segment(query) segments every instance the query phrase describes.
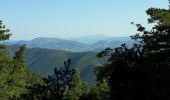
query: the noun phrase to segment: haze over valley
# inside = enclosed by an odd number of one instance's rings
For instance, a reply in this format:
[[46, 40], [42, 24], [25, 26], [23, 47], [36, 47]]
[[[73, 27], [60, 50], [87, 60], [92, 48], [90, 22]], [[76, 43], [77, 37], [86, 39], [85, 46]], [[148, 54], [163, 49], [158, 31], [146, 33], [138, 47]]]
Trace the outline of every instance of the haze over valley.
[[2, 0], [0, 8], [0, 91], [0, 100], [170, 100], [170, 0]]
[[41, 37], [33, 38], [35, 39], [24, 41], [26, 40], [11, 40], [3, 42], [4, 44], [9, 45], [15, 45], [13, 44], [21, 45], [26, 44], [27, 48], [44, 48], [49, 49], [62, 50], [74, 52], [94, 51], [99, 51], [103, 50], [108, 47], [113, 48], [117, 47], [124, 43], [126, 43], [128, 47], [134, 43], [133, 40], [132, 41], [130, 37], [117, 37], [97, 36], [89, 36], [87, 37], [83, 37], [67, 39], [55, 38]]
[[[95, 76], [93, 71], [95, 67], [95, 66], [99, 66], [103, 65], [106, 60], [107, 59], [100, 59], [96, 57], [97, 53], [106, 48], [111, 47], [109, 48], [114, 48], [119, 46], [124, 43], [125, 43], [129, 46], [133, 44], [134, 43], [131, 39], [130, 37], [117, 37], [97, 36], [91, 36], [87, 37], [80, 37], [73, 40], [73, 38], [69, 39], [64, 39], [43, 37], [39, 37], [34, 39], [25, 41], [23, 40], [9, 40], [2, 43], [7, 44], [7, 48], [10, 52], [11, 56], [13, 56], [20, 46], [26, 44], [27, 48], [26, 53], [26, 62], [28, 67], [32, 70], [40, 75], [47, 77], [48, 75], [52, 75], [55, 67], [62, 67], [63, 61], [68, 58], [72, 60], [72, 64], [71, 64], [73, 68], [78, 68], [80, 71], [81, 78], [91, 85], [95, 83]], [[88, 38], [88, 42], [86, 44], [85, 42]]]

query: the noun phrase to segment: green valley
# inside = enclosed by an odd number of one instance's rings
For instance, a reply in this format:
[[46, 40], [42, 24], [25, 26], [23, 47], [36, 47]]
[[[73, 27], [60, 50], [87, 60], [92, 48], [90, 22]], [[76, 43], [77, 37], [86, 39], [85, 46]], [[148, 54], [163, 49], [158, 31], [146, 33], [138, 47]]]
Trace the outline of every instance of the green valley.
[[[100, 59], [96, 57], [97, 52], [92, 51], [82, 52], [71, 52], [59, 50], [46, 49], [36, 48], [27, 48], [26, 53], [26, 62], [28, 67], [29, 65], [29, 69], [30, 69], [35, 72], [41, 75], [47, 77], [45, 76], [52, 75], [55, 68], [63, 67], [63, 61], [65, 61], [65, 59], [70, 59], [72, 60], [71, 67], [74, 68], [78, 68], [80, 71], [80, 75], [82, 79], [86, 81], [86, 82], [90, 84], [94, 84], [95, 82], [94, 68], [97, 66], [98, 66], [102, 65], [105, 60], [106, 62], [106, 59]], [[20, 45], [10, 45], [12, 46], [7, 46], [7, 48], [12, 56], [14, 55], [14, 51], [15, 52], [19, 49]]]

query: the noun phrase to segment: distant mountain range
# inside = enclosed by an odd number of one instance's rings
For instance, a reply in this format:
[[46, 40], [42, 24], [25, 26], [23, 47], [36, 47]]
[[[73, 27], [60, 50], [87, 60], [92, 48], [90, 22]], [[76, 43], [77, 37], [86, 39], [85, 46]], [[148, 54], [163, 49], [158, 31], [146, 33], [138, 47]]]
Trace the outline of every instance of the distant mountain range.
[[95, 51], [92, 48], [87, 45], [84, 44], [79, 42], [68, 40], [54, 38], [38, 37], [40, 38], [36, 38], [29, 41], [22, 41], [24, 40], [12, 42], [8, 41], [5, 42], [5, 44], [10, 45], [19, 44], [17, 45], [26, 44], [28, 48], [40, 48], [53, 49], [60, 50], [71, 51], [76, 52], [91, 51]]
[[115, 48], [121, 46], [121, 44], [126, 43], [126, 44], [128, 47], [132, 46], [135, 42], [129, 37], [114, 37], [116, 38], [112, 38], [104, 40], [99, 41], [91, 45], [91, 48], [92, 46], [95, 50], [96, 51], [100, 51], [105, 49], [106, 48], [110, 47], [111, 48]]
[[[73, 68], [77, 68], [80, 70], [81, 74], [81, 78], [86, 81], [90, 84], [94, 84], [95, 82], [95, 76], [93, 72], [96, 65], [97, 66], [102, 65], [107, 60], [104, 58], [99, 60], [96, 56], [97, 52], [98, 52], [108, 47], [114, 48], [119, 46], [123, 43], [125, 43], [129, 46], [131, 46], [134, 42], [128, 37], [123, 37], [107, 38], [107, 39], [98, 38], [98, 41], [95, 37], [94, 42], [93, 44], [85, 44], [85, 42], [81, 43], [80, 39], [81, 40], [84, 41], [87, 39], [88, 41], [87, 37], [83, 38], [84, 37], [78, 38], [74, 40], [70, 40], [54, 38], [39, 37], [28, 41], [22, 40], [18, 41], [12, 40], [2, 42], [7, 45], [7, 48], [12, 56], [13, 56], [15, 52], [19, 49], [20, 45], [27, 44], [26, 61], [27, 65], [30, 69], [43, 76], [46, 76], [54, 74], [53, 73], [54, 68], [56, 67], [58, 68], [63, 66], [63, 61], [64, 61], [70, 58], [72, 61], [72, 66]], [[92, 38], [88, 40], [91, 41], [93, 40]]]
[[97, 43], [99, 41], [104, 40], [111, 39], [111, 37], [103, 35], [90, 35], [92, 36], [87, 36], [72, 38], [67, 39], [69, 40], [76, 41], [82, 43], [90, 45]]
[[[74, 68], [78, 68], [79, 69], [81, 74], [80, 73], [81, 78], [87, 82], [89, 84], [94, 84], [95, 82], [94, 68], [103, 64], [106, 60], [107, 59], [100, 59], [96, 57], [97, 52], [92, 51], [84, 52], [71, 52], [60, 50], [35, 48], [27, 48], [26, 53], [26, 62], [28, 67], [35, 72], [43, 76], [53, 75], [53, 72], [55, 67], [60, 68], [58, 67], [63, 67], [63, 62], [68, 59], [71, 59], [72, 61], [71, 65], [73, 69]], [[14, 53], [19, 49], [20, 45], [9, 45], [11, 46], [7, 46], [7, 51], [8, 49], [10, 53], [8, 53], [12, 55], [10, 56], [14, 56]]]
[[4, 44], [9, 45], [19, 45], [26, 44], [28, 48], [42, 48], [49, 49], [62, 50], [74, 52], [94, 51], [100, 51], [108, 47], [114, 48], [119, 46], [123, 43], [125, 43], [129, 46], [133, 44], [134, 42], [129, 38], [131, 37], [113, 37], [115, 38], [104, 36], [96, 36], [92, 37], [82, 37], [69, 39], [65, 40], [67, 39], [50, 38], [44, 37], [39, 37], [31, 40], [25, 41], [26, 40], [14, 41], [7, 41], [3, 42]]

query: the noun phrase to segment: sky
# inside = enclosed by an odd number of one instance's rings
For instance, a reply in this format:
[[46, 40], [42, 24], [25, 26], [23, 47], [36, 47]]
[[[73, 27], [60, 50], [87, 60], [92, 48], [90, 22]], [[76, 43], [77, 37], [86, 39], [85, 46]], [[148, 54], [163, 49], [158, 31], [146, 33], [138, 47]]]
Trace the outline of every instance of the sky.
[[11, 39], [20, 40], [28, 39], [32, 39], [38, 37], [48, 37], [69, 38], [93, 35], [103, 35], [115, 37], [121, 37], [130, 36], [136, 33], [136, 27], [130, 24], [131, 22], [140, 23], [147, 27], [147, 19], [148, 17], [145, 12], [147, 9], [151, 7], [168, 8], [168, 0], [0, 0], [1, 5], [0, 8], [0, 18], [6, 26], [7, 28], [11, 30], [12, 35]]

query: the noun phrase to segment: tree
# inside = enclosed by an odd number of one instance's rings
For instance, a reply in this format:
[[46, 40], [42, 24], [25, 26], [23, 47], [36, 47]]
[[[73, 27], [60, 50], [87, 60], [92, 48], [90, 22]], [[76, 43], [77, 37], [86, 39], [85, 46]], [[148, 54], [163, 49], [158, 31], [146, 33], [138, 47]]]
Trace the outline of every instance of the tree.
[[87, 84], [83, 81], [81, 80], [80, 75], [80, 71], [77, 69], [73, 69], [72, 72], [73, 77], [72, 75], [72, 81], [70, 82], [70, 86], [67, 92], [66, 91], [67, 97], [67, 99], [70, 100], [79, 100], [80, 97], [87, 91], [88, 91], [88, 89]]
[[99, 67], [97, 69], [97, 77], [98, 81], [103, 81], [101, 80], [106, 79], [108, 81], [111, 91], [112, 99], [117, 100], [169, 100], [170, 98], [169, 94], [170, 92], [170, 77], [169, 79], [170, 73], [170, 29], [170, 9], [151, 8], [146, 11], [147, 13], [150, 17], [148, 20], [149, 23], [155, 23], [156, 25], [152, 27], [153, 28], [149, 31], [145, 29], [146, 28], [140, 25], [141, 24], [136, 24], [137, 28], [137, 29], [140, 33], [133, 36], [132, 37], [137, 43], [132, 46], [134, 47], [129, 48], [124, 44], [120, 47], [114, 49], [108, 48], [104, 51], [100, 52], [97, 57], [110, 56], [108, 62], [105, 66]]
[[49, 88], [51, 92], [51, 99], [55, 99], [57, 100], [57, 99], [61, 100], [66, 98], [64, 98], [65, 96], [66, 89], [70, 87], [70, 83], [72, 80], [73, 79], [72, 70], [70, 69], [71, 59], [66, 60], [68, 61], [64, 61], [64, 67], [59, 69], [59, 71], [56, 67], [54, 70], [54, 76], [49, 76], [48, 79], [49, 81], [50, 79], [52, 88]]
[[67, 61], [64, 61], [64, 67], [62, 67], [59, 69], [55, 68], [54, 71], [54, 75], [47, 77], [49, 78], [44, 78], [43, 81], [44, 81], [43, 84], [34, 84], [33, 86], [29, 86], [27, 87], [28, 91], [28, 93], [26, 93], [22, 94], [19, 98], [14, 98], [17, 99], [36, 100], [79, 100], [79, 98], [83, 93], [86, 88], [85, 82], [84, 82], [80, 79], [80, 75], [79, 71], [75, 69], [71, 69], [70, 67], [71, 61], [69, 58]]
[[[0, 91], [1, 95], [0, 96], [3, 100], [3, 98], [8, 98], [7, 94], [8, 95], [5, 91], [7, 87], [8, 79], [8, 74], [9, 76], [8, 70], [10, 69], [9, 66], [10, 66], [12, 62], [12, 58], [11, 60], [7, 55], [7, 52], [5, 48], [5, 45], [1, 44], [0, 45]], [[7, 29], [6, 30], [5, 25], [4, 26], [1, 20], [0, 23], [0, 41], [8, 40], [11, 35], [9, 32], [9, 29]]]
[[15, 61], [16, 59], [16, 62], [23, 64], [27, 63], [25, 61], [25, 55], [26, 49], [26, 45], [24, 45], [20, 47], [19, 51], [16, 52], [14, 57], [13, 58]]
[[[1, 44], [0, 45], [0, 71], [5, 70], [3, 69], [6, 65], [7, 67], [7, 62], [9, 64], [11, 61], [12, 60], [8, 58], [7, 55], [7, 51], [5, 49], [5, 45]], [[5, 25], [4, 26], [1, 20], [0, 23], [0, 41], [8, 40], [11, 35], [9, 32], [9, 29], [7, 29], [6, 30]], [[1, 73], [0, 77], [1, 75], [0, 80], [0, 87], [3, 87], [4, 85], [4, 81], [3, 83], [4, 79], [3, 81], [3, 75], [6, 73], [1, 72], [0, 75]]]
[[[15, 58], [9, 57], [8, 51], [5, 49], [5, 45], [1, 44], [0, 45], [0, 98], [4, 100], [8, 100], [14, 96], [16, 97], [25, 92], [27, 92], [27, 89], [24, 87], [28, 85], [28, 86], [32, 84], [37, 83], [37, 84], [42, 82], [40, 77], [37, 75], [31, 72], [26, 68], [25, 59], [25, 49], [26, 49], [25, 45], [21, 46], [19, 50], [20, 51], [17, 51], [15, 56], [13, 57]], [[8, 40], [11, 35], [10, 33], [9, 35], [9, 29], [6, 29], [1, 20], [0, 22], [0, 41]]]
[[[4, 26], [1, 20], [0, 22], [0, 41], [8, 40], [11, 35], [9, 32], [10, 30], [5, 28], [5, 24]], [[5, 63], [9, 61], [9, 58], [7, 58], [7, 51], [5, 49], [5, 45], [1, 44], [0, 45], [0, 62], [2, 63], [0, 63], [2, 66], [4, 62]]]

